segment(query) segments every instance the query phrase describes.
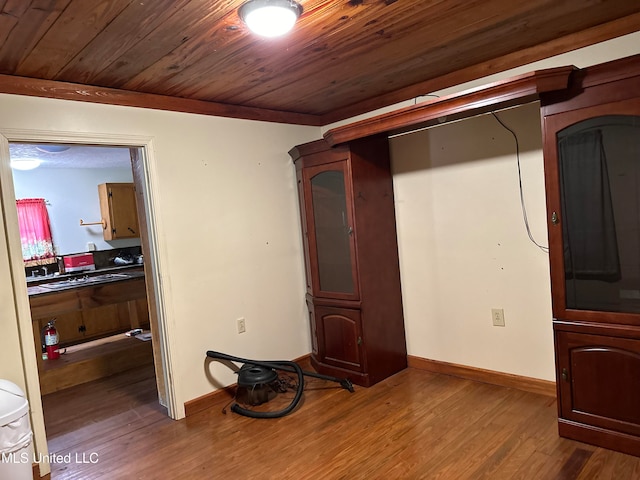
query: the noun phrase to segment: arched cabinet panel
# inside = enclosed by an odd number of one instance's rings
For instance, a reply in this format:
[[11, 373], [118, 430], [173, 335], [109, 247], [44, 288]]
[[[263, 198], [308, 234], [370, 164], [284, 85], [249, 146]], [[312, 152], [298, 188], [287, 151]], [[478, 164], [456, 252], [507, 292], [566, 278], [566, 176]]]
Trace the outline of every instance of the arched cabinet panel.
[[324, 362], [338, 367], [362, 371], [361, 347], [362, 341], [360, 314], [359, 310], [317, 306], [316, 311], [316, 317], [321, 325], [322, 337], [322, 349]]
[[560, 388], [562, 392], [560, 409], [562, 418], [579, 422], [585, 422], [602, 428], [606, 428], [632, 435], [640, 435], [640, 340], [566, 332], [558, 333], [558, 347], [562, 354], [559, 358], [559, 366], [561, 370]]

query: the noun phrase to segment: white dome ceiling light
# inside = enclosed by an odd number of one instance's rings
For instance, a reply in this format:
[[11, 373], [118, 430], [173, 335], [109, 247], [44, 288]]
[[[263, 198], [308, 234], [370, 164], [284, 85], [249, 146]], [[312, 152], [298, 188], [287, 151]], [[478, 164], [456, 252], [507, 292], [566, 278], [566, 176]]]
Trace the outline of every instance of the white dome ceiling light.
[[299, 3], [289, 0], [249, 0], [242, 5], [238, 11], [240, 17], [254, 33], [266, 37], [277, 37], [288, 33], [293, 27], [298, 18], [302, 14], [303, 8]]
[[10, 164], [12, 169], [25, 171], [34, 169], [40, 166], [43, 161], [37, 158], [16, 158], [11, 160]]

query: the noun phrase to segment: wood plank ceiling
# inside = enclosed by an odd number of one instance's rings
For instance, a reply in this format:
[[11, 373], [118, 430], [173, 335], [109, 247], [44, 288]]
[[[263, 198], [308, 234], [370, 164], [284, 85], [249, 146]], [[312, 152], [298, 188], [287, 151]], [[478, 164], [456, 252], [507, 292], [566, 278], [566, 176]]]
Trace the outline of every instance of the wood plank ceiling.
[[[163, 107], [162, 97], [147, 95], [141, 105], [162, 108], [307, 124], [322, 125], [436, 90], [640, 29], [640, 1], [617, 0], [301, 0], [304, 11], [293, 32], [279, 39], [263, 39], [250, 33], [238, 17], [237, 10], [244, 0], [0, 0], [0, 92], [71, 98], [94, 94], [94, 101], [133, 104], [124, 93], [135, 92], [171, 97]], [[88, 86], [86, 93], [61, 82], [66, 82]], [[208, 112], [202, 101], [215, 106]]]

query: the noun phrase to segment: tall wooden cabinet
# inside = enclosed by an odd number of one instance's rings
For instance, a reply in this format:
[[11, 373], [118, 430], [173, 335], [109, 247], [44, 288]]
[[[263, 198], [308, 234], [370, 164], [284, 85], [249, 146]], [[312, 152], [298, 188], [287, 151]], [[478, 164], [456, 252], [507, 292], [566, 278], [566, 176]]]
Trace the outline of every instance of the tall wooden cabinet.
[[640, 55], [575, 72], [568, 92], [542, 96], [543, 131], [555, 344], [560, 435], [631, 454], [640, 456]]
[[356, 384], [370, 386], [405, 368], [407, 361], [399, 272], [394, 205], [387, 136], [365, 138], [332, 148], [323, 140], [297, 146], [289, 152], [296, 166], [306, 269], [307, 299], [312, 340], [311, 363], [319, 372], [351, 379]]

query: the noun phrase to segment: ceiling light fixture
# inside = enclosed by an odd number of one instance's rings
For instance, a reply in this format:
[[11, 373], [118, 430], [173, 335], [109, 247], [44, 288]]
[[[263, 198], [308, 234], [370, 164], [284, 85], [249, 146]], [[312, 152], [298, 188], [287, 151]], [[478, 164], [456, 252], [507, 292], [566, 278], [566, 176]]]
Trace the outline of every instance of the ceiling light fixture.
[[249, 0], [239, 7], [238, 13], [240, 17], [254, 33], [267, 37], [275, 37], [283, 35], [290, 31], [298, 18], [302, 14], [303, 8], [299, 3], [291, 0]]
[[35, 158], [17, 158], [10, 161], [11, 169], [27, 171], [28, 170], [32, 170], [40, 166], [42, 160]]
[[69, 146], [56, 144], [47, 144], [43, 145], [36, 145], [36, 149], [42, 152], [49, 153], [60, 153], [69, 150], [70, 148]]

